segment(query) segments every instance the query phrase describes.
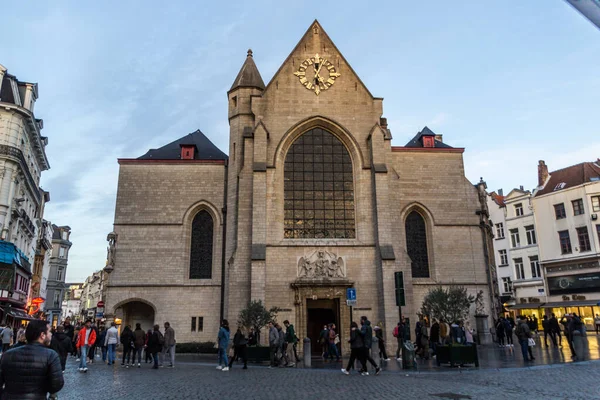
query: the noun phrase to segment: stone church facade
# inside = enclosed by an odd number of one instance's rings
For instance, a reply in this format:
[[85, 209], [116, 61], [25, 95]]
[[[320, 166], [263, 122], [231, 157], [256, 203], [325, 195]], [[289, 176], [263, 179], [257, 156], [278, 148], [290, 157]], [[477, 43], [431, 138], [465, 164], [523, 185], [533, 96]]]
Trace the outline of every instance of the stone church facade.
[[[278, 321], [291, 320], [299, 337], [315, 337], [323, 323], [336, 322], [344, 344], [350, 322], [364, 315], [383, 325], [388, 339], [400, 315], [395, 300], [394, 272], [403, 271], [406, 303], [401, 312], [415, 321], [426, 292], [437, 285], [463, 284], [472, 295], [483, 290], [486, 313], [490, 313], [490, 276], [480, 221], [481, 207], [477, 189], [464, 177], [463, 148], [453, 148], [426, 127], [404, 146], [392, 146], [392, 137], [383, 114], [383, 99], [372, 95], [316, 20], [266, 86], [263, 81], [250, 51], [228, 94], [230, 135], [228, 157], [198, 131], [136, 159], [121, 159], [114, 227], [117, 239], [112, 252], [106, 303], [107, 318], [120, 318], [125, 323], [143, 322], [143, 327], [168, 320], [177, 332], [178, 342], [215, 340], [221, 316], [234, 324], [238, 315], [250, 300], [262, 300], [267, 307], [279, 307]], [[346, 304], [346, 288], [357, 288], [357, 303], [352, 312]]]

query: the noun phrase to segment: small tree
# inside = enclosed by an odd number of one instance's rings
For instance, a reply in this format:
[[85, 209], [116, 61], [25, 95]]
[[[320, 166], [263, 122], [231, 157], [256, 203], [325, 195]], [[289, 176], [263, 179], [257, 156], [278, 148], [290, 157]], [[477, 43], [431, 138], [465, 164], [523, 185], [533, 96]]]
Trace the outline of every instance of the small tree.
[[445, 288], [440, 286], [430, 290], [424, 299], [421, 310], [421, 313], [437, 319], [443, 319], [448, 322], [463, 320], [468, 317], [470, 306], [476, 300], [475, 296], [467, 294], [467, 288], [456, 286], [452, 286]]
[[270, 322], [274, 322], [279, 311], [279, 308], [273, 307], [269, 310], [266, 309], [261, 300], [251, 300], [245, 309], [241, 310], [238, 319], [238, 324], [247, 328], [254, 328], [257, 336], [257, 343], [260, 343], [260, 330]]

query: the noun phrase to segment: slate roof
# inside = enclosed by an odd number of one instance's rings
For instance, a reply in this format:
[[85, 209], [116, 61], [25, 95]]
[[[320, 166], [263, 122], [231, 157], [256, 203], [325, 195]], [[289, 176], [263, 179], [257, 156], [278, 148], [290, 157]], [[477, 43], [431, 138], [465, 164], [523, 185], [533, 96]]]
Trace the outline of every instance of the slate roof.
[[199, 160], [225, 160], [229, 157], [216, 147], [199, 129], [158, 149], [150, 149], [147, 153], [137, 159], [141, 160], [177, 160], [181, 159], [181, 145], [195, 145], [197, 150], [194, 159]]
[[[422, 136], [436, 136], [436, 134], [432, 131], [426, 126], [420, 131], [417, 135], [410, 140], [404, 147], [417, 148], [422, 148], [423, 146], [421, 139]], [[438, 140], [434, 140], [435, 148], [452, 148], [452, 147]]]
[[263, 90], [265, 89], [265, 85], [256, 65], [254, 62], [252, 50], [248, 49], [247, 57], [232, 85], [229, 91], [242, 87], [251, 87], [258, 88]]
[[[535, 196], [537, 197], [546, 194], [578, 186], [588, 182], [600, 181], [600, 159], [595, 162], [585, 162], [555, 171], [551, 172], [548, 180], [544, 187], [536, 192]], [[562, 187], [558, 188], [561, 183], [565, 183]]]

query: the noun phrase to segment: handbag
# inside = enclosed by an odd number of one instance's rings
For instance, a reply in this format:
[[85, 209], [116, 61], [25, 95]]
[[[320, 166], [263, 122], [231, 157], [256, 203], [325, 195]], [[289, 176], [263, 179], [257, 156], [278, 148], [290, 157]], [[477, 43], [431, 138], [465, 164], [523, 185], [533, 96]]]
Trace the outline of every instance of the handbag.
[[533, 338], [529, 338], [528, 341], [528, 346], [531, 347], [535, 346], [536, 344], [534, 339]]
[[334, 340], [334, 344], [338, 345], [336, 344], [340, 343], [339, 335], [336, 335]]

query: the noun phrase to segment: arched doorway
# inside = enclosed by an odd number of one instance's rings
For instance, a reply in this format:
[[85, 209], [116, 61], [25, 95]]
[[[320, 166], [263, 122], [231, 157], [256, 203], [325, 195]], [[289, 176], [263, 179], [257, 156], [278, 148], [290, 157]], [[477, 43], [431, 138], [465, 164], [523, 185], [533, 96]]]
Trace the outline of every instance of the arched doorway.
[[121, 325], [123, 327], [127, 325], [130, 325], [132, 329], [135, 329], [136, 323], [140, 323], [143, 330], [147, 330], [153, 327], [155, 319], [155, 312], [152, 306], [143, 302], [134, 300], [123, 304], [116, 309], [116, 317], [122, 320]]

